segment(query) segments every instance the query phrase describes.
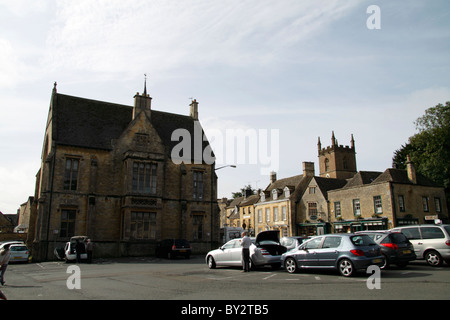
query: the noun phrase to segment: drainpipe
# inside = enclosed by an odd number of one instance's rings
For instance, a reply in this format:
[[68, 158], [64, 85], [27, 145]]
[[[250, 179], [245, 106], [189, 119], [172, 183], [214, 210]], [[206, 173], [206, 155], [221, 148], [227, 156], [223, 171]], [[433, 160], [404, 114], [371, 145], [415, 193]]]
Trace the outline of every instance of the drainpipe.
[[395, 199], [394, 190], [394, 186], [392, 182], [389, 182], [389, 187], [391, 195], [392, 214], [393, 218], [393, 223], [392, 227], [396, 227], [397, 225], [397, 218], [396, 214]]

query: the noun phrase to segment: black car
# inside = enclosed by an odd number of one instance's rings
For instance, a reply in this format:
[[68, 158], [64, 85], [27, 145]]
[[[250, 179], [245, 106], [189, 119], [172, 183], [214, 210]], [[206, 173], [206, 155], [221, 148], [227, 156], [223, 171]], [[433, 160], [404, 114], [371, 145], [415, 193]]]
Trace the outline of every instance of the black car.
[[166, 239], [157, 243], [155, 254], [158, 257], [166, 257], [172, 259], [179, 256], [182, 256], [189, 260], [191, 253], [192, 249], [188, 240], [184, 239]]
[[383, 256], [385, 257], [385, 264], [382, 269], [388, 268], [390, 264], [395, 264], [399, 267], [403, 268], [406, 267], [409, 262], [416, 259], [416, 255], [412, 244], [401, 232], [383, 231], [362, 231], [357, 233], [363, 233], [367, 235], [372, 238], [375, 242], [381, 246]]

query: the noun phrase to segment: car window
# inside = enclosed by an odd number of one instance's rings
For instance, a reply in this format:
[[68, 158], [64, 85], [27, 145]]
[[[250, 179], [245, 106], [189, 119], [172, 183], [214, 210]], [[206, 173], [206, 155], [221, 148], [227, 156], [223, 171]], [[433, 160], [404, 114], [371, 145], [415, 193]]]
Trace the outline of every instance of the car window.
[[356, 246], [365, 246], [372, 245], [376, 244], [373, 240], [366, 235], [356, 235], [350, 237], [351, 242]]
[[450, 226], [446, 225], [448, 226], [443, 226], [443, 227], [446, 231], [449, 236], [450, 234]]
[[342, 238], [340, 237], [332, 236], [334, 237], [326, 237], [323, 243], [322, 248], [338, 248], [341, 243]]
[[316, 237], [318, 238], [314, 238], [309, 241], [304, 243], [302, 246], [303, 248], [308, 249], [315, 249], [319, 248], [321, 242], [323, 238], [324, 237]]
[[425, 239], [430, 239], [445, 238], [445, 236], [442, 230], [438, 227], [421, 227], [422, 238]]
[[11, 246], [10, 249], [12, 251], [27, 251], [27, 247], [25, 246]]
[[187, 240], [183, 239], [176, 239], [175, 241], [175, 245], [178, 247], [182, 246], [189, 247], [189, 242]]
[[403, 233], [392, 233], [381, 242], [383, 243], [387, 243], [389, 242], [401, 244], [402, 243], [406, 243], [409, 241]]
[[401, 231], [409, 240], [420, 239], [421, 239], [420, 233], [418, 227], [413, 227], [409, 228], [402, 228]]
[[230, 249], [235, 247], [239, 242], [238, 240], [232, 240], [228, 242], [221, 248], [226, 249]]
[[284, 246], [289, 246], [294, 244], [295, 239], [293, 238], [283, 238], [280, 240], [280, 244]]

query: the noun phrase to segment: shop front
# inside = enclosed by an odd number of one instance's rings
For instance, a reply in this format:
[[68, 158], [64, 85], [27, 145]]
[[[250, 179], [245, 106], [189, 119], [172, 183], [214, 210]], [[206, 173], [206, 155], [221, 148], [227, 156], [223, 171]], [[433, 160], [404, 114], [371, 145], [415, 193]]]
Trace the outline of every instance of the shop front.
[[388, 220], [387, 218], [369, 218], [365, 219], [361, 219], [347, 220], [335, 221], [333, 224], [333, 233], [351, 233], [359, 231], [380, 230], [385, 230], [389, 229]]
[[298, 227], [297, 234], [301, 236], [313, 236], [325, 234], [329, 233], [331, 228], [330, 224], [327, 222], [319, 222], [315, 223], [302, 223], [298, 224]]

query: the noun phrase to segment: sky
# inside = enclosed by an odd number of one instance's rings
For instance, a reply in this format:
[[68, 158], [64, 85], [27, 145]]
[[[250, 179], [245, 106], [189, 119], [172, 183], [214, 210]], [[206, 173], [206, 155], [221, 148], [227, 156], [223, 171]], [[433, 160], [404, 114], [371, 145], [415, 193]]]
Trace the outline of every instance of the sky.
[[133, 95], [143, 91], [144, 75], [147, 74], [147, 90], [152, 97], [152, 109], [188, 115], [192, 98], [199, 102], [199, 120], [209, 136], [217, 158], [216, 167], [235, 165], [218, 170], [218, 197], [225, 197], [249, 184], [256, 188], [265, 188], [269, 182], [269, 171], [275, 171], [279, 179], [301, 174], [303, 161], [313, 162], [318, 176], [317, 140], [319, 136], [323, 147], [330, 145], [333, 130], [339, 144], [348, 145], [354, 134], [358, 171], [382, 171], [391, 167], [393, 154], [417, 132], [413, 122], [429, 108], [450, 100], [450, 2], [446, 0], [370, 0], [281, 0], [151, 0], [147, 1], [133, 0], [0, 0], [0, 212], [12, 215], [34, 192], [36, 175], [40, 167], [42, 147], [52, 88], [56, 81], [58, 93], [133, 106]]

